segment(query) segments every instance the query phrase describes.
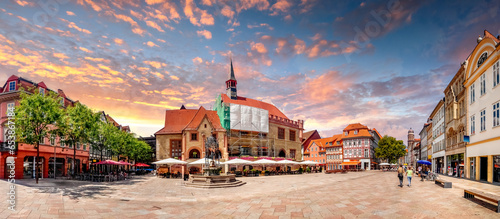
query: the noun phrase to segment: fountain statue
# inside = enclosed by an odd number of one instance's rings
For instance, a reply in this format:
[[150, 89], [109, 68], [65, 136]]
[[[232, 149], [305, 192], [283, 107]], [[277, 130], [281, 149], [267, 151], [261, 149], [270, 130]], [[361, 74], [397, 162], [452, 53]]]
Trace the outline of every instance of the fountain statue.
[[211, 136], [206, 139], [205, 146], [205, 165], [203, 168], [203, 174], [189, 174], [189, 181], [184, 185], [188, 187], [207, 188], [219, 188], [232, 187], [241, 186], [247, 183], [235, 179], [235, 174], [221, 174], [222, 167], [220, 161], [222, 158], [222, 154], [219, 148], [219, 145], [216, 138]]

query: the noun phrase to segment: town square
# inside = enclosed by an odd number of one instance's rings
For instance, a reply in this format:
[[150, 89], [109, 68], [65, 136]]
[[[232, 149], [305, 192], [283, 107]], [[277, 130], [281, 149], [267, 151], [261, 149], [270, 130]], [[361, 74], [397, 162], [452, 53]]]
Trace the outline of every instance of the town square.
[[7, 0], [0, 2], [0, 171], [0, 218], [497, 218], [500, 214], [500, 52], [500, 5], [494, 1], [413, 1], [409, 0], [345, 1], [297, 0], [42, 0]]

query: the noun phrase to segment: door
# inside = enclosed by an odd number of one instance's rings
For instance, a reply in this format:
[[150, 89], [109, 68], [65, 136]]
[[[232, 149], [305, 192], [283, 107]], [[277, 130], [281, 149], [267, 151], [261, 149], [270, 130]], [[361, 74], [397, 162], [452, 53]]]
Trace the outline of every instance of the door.
[[487, 161], [487, 157], [481, 157], [480, 160], [480, 180], [486, 181], [487, 179], [487, 166], [488, 162]]

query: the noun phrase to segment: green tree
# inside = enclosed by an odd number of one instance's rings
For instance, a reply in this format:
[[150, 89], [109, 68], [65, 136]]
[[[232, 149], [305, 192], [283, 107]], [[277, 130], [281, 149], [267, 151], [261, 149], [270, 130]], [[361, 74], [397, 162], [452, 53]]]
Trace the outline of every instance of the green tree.
[[77, 145], [84, 144], [90, 142], [90, 135], [94, 126], [94, 124], [98, 121], [98, 117], [95, 116], [91, 109], [84, 105], [80, 103], [76, 103], [75, 105], [67, 108], [63, 117], [62, 122], [58, 127], [58, 133], [62, 138], [67, 145], [71, 145], [73, 147], [72, 174], [73, 178], [75, 176], [76, 156]]
[[132, 144], [132, 146], [130, 152], [128, 153], [128, 157], [138, 162], [143, 162], [150, 161], [151, 157], [151, 147], [146, 142], [135, 139]]
[[37, 151], [36, 162], [36, 181], [37, 185], [40, 173], [39, 160], [39, 142], [51, 133], [57, 125], [61, 123], [61, 119], [63, 114], [59, 99], [55, 93], [50, 91], [45, 94], [41, 94], [37, 92], [26, 92], [21, 90], [20, 95], [21, 99], [18, 106], [15, 109], [16, 136], [21, 141], [28, 144], [34, 145]]
[[114, 125], [109, 123], [105, 121], [100, 120], [98, 114], [96, 114], [96, 116], [98, 120], [99, 121], [94, 124], [94, 126], [91, 130], [89, 142], [94, 151], [99, 151], [100, 153], [100, 159], [102, 162], [103, 158], [103, 153], [111, 149], [112, 145], [115, 144], [115, 139], [113, 135], [118, 130]]
[[397, 140], [393, 137], [385, 135], [382, 139], [379, 140], [378, 144], [378, 148], [375, 148], [375, 156], [378, 158], [386, 159], [390, 163], [396, 163], [399, 158], [406, 155], [405, 147], [402, 140]]

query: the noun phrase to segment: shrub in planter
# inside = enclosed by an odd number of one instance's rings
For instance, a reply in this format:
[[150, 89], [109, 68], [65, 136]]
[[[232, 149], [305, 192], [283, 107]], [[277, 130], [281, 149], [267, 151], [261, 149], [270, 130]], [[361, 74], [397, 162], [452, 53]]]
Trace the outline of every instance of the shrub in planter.
[[307, 167], [306, 170], [307, 173], [310, 173], [311, 171], [310, 167]]
[[267, 176], [268, 176], [270, 175], [270, 171], [266, 170], [265, 172], [264, 170], [264, 175]]
[[303, 172], [303, 168], [301, 166], [298, 170], [299, 174], [302, 174]]

